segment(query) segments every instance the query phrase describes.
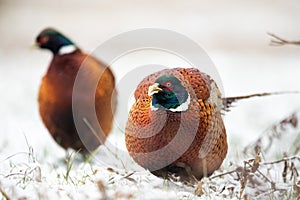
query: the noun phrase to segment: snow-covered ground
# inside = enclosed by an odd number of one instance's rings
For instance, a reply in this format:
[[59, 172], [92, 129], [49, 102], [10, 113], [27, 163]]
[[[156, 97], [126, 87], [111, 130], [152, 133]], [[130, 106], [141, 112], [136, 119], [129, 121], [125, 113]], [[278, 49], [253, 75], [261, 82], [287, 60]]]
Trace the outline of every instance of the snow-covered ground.
[[[221, 77], [226, 96], [242, 95], [260, 92], [283, 91], [300, 91], [300, 46], [269, 47], [270, 37], [265, 33], [272, 32], [290, 40], [300, 40], [300, 29], [299, 25], [300, 13], [300, 2], [296, 0], [284, 1], [219, 1], [148, 1], [102, 1], [58, 0], [48, 1], [30, 0], [26, 1], [2, 0], [0, 4], [0, 103], [0, 139], [0, 188], [13, 199], [24, 197], [28, 199], [106, 199], [191, 199], [203, 199], [230, 198], [231, 186], [236, 186], [238, 181], [233, 180], [229, 177], [204, 180], [203, 189], [204, 193], [200, 198], [194, 195], [195, 187], [188, 187], [178, 183], [167, 182], [141, 169], [130, 160], [126, 160], [126, 167], [122, 167], [118, 154], [126, 153], [124, 147], [124, 135], [119, 130], [118, 121], [108, 141], [125, 151], [109, 153], [104, 147], [100, 149], [98, 158], [105, 160], [118, 157], [111, 162], [94, 161], [90, 163], [83, 163], [76, 158], [69, 174], [67, 168], [72, 162], [65, 162], [66, 153], [52, 139], [43, 125], [38, 114], [37, 95], [41, 78], [48, 66], [51, 56], [49, 52], [37, 50], [31, 47], [38, 32], [48, 26], [55, 27], [70, 37], [84, 50], [91, 52], [112, 37], [121, 33], [140, 28], [155, 28], [168, 29], [185, 35], [203, 47], [213, 61]], [[261, 135], [268, 134], [268, 128], [300, 109], [300, 94], [293, 94], [250, 99], [239, 102], [224, 118], [229, 142], [229, 152], [222, 168], [225, 172], [243, 164], [244, 159], [254, 158], [249, 154], [243, 155], [242, 150], [249, 144], [253, 144]], [[177, 67], [183, 63], [170, 56], [149, 58], [141, 57], [138, 54], [134, 57], [126, 56], [115, 62], [112, 67], [119, 81], [134, 66], [140, 63], [173, 65]], [[293, 156], [299, 140], [299, 128], [288, 128], [286, 135], [272, 145], [276, 149], [263, 158], [265, 162], [282, 158], [283, 153]], [[128, 102], [120, 102], [122, 112], [128, 112]], [[269, 176], [280, 178], [282, 174]], [[238, 187], [232, 197], [237, 196]], [[280, 173], [284, 169], [280, 166]], [[222, 189], [225, 184], [227, 189]]]

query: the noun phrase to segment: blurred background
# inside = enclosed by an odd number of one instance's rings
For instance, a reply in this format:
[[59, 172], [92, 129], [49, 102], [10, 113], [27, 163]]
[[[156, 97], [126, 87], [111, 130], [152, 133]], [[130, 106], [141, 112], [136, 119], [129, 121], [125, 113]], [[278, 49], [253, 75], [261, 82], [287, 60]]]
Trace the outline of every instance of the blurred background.
[[[50, 26], [56, 28], [68, 36], [80, 47], [87, 52], [91, 52], [104, 42], [114, 36], [127, 31], [142, 28], [155, 28], [168, 29], [183, 34], [199, 44], [205, 49], [217, 68], [221, 77], [226, 96], [242, 95], [260, 92], [285, 91], [300, 90], [300, 47], [289, 45], [279, 47], [269, 46], [270, 38], [266, 32], [271, 32], [290, 40], [300, 40], [300, 1], [296, 0], [283, 1], [265, 0], [241, 1], [237, 0], [225, 1], [201, 1], [197, 0], [183, 1], [164, 0], [142, 1], [91, 0], [87, 1], [77, 0], [53, 0], [49, 1], [31, 0], [24, 1], [12, 0], [0, 0], [0, 114], [0, 158], [19, 152], [28, 150], [24, 135], [38, 154], [42, 155], [47, 151], [51, 156], [64, 155], [63, 150], [58, 147], [49, 135], [41, 121], [38, 111], [37, 96], [41, 79], [46, 71], [52, 56], [49, 52], [31, 48], [37, 34], [43, 29]], [[251, 99], [239, 102], [225, 117], [225, 124], [227, 128], [230, 155], [236, 155], [248, 143], [255, 140], [266, 128], [300, 108], [300, 94], [296, 95], [285, 95]], [[112, 67], [117, 77], [120, 69], [125, 68], [129, 63]]]

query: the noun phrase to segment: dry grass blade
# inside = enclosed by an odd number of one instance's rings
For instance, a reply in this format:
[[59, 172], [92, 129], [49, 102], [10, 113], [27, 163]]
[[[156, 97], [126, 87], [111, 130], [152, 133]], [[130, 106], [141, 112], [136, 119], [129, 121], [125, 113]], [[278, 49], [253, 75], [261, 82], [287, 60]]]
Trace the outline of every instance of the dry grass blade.
[[204, 194], [203, 189], [203, 182], [199, 182], [196, 188], [195, 193], [196, 196], [202, 196], [200, 195]]
[[136, 180], [130, 177], [131, 176], [136, 172], [132, 172], [130, 173], [123, 177], [123, 178], [133, 182], [138, 182]]
[[66, 174], [64, 176], [65, 180], [68, 182], [70, 177], [70, 173], [73, 167], [74, 162], [76, 157], [79, 152], [80, 151], [74, 152], [76, 153], [72, 152], [66, 159]]
[[11, 199], [2, 188], [1, 185], [1, 181], [0, 184], [0, 192], [4, 199], [7, 200], [11, 200]]
[[103, 182], [100, 180], [96, 182], [98, 183], [97, 184], [98, 188], [102, 195], [102, 200], [106, 200], [107, 198], [106, 189]]
[[[130, 177], [134, 174], [136, 173], [134, 172], [130, 172], [132, 173], [129, 173], [120, 178], [119, 179], [119, 180], [124, 179], [128, 180], [132, 182], [136, 183], [138, 182], [134, 179]], [[115, 176], [114, 178], [113, 176], [108, 182], [108, 184], [113, 184], [116, 180]]]

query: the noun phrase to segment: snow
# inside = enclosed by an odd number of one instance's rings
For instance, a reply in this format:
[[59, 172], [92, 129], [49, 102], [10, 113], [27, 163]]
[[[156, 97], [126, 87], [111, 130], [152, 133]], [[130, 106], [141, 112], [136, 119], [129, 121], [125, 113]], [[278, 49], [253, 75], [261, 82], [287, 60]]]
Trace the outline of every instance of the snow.
[[[234, 0], [229, 2], [211, 1], [154, 1], [100, 1], [60, 0], [46, 1], [31, 0], [25, 1], [5, 0], [0, 2], [0, 90], [1, 98], [0, 111], [1, 115], [0, 126], [0, 188], [12, 199], [170, 199], [238, 199], [241, 185], [236, 173], [211, 179], [207, 178], [203, 179], [202, 190], [203, 194], [199, 197], [195, 195], [196, 186], [191, 187], [177, 182], [169, 182], [154, 176], [137, 165], [131, 160], [126, 151], [123, 132], [127, 114], [132, 102], [132, 98], [120, 104], [114, 128], [107, 142], [107, 147], [102, 146], [92, 162], [86, 164], [78, 154], [66, 180], [67, 166], [66, 155], [75, 155], [62, 149], [50, 137], [39, 116], [37, 102], [37, 94], [42, 75], [46, 72], [51, 56], [49, 52], [38, 50], [30, 47], [39, 31], [48, 26], [57, 28], [68, 35], [81, 47], [88, 52], [95, 50], [104, 42], [123, 32], [146, 27], [169, 29], [187, 36], [204, 48], [214, 63], [221, 77], [226, 96], [242, 95], [260, 92], [285, 91], [300, 91], [300, 61], [299, 57], [300, 47], [296, 46], [273, 47], [268, 45], [271, 38], [265, 32], [272, 32], [288, 39], [299, 40], [299, 32], [300, 2], [296, 0], [286, 1], [261, 1], [257, 0], [249, 2]], [[287, 126], [284, 130], [279, 128], [280, 137], [272, 135], [272, 126], [279, 124], [281, 120], [296, 112], [299, 120], [300, 94], [290, 94], [251, 99], [238, 102], [224, 117], [229, 143], [229, 152], [221, 168], [215, 175], [244, 166], [244, 161], [255, 157], [252, 151], [243, 154], [245, 146], [256, 144], [257, 139], [263, 137], [262, 145], [268, 145], [268, 135], [275, 138], [269, 151], [261, 155], [262, 163], [282, 159], [285, 152], [288, 158], [300, 152], [295, 150], [299, 145], [299, 127]], [[137, 67], [147, 65], [182, 66], [186, 67], [189, 63], [175, 56], [164, 52], [140, 51], [121, 57], [113, 63], [112, 68], [117, 77], [118, 84], [128, 90], [119, 92], [119, 96], [127, 95], [132, 97], [132, 89], [142, 78], [129, 73], [134, 71]], [[272, 165], [261, 165], [260, 171], [275, 182], [279, 189], [285, 189], [293, 194], [293, 186], [298, 185], [296, 178], [283, 183], [282, 176], [284, 162]], [[270, 184], [256, 174], [252, 175], [260, 187], [246, 186], [244, 194], [252, 195], [259, 190], [269, 192]], [[271, 194], [275, 199], [281, 197], [278, 189]], [[266, 198], [271, 196], [260, 193], [256, 198]], [[123, 82], [132, 79], [133, 85], [128, 86]], [[299, 168], [299, 159], [292, 162]], [[288, 161], [290, 170], [292, 161]], [[287, 177], [291, 177], [291, 169]]]

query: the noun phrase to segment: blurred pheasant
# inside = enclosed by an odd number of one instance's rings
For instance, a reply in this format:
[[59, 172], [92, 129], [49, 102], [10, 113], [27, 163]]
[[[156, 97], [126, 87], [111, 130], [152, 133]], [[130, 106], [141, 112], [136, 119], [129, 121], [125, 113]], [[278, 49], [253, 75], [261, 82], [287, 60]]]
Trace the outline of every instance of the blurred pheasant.
[[[114, 76], [110, 69], [103, 63], [95, 58], [82, 52], [72, 41], [56, 30], [48, 28], [40, 33], [36, 39], [37, 45], [41, 48], [50, 50], [53, 54], [53, 58], [47, 71], [41, 82], [38, 99], [40, 115], [46, 127], [57, 143], [65, 149], [70, 148], [77, 150], [92, 151], [104, 142], [111, 129], [115, 104], [115, 100], [113, 93], [115, 83]], [[85, 67], [82, 80], [86, 87], [91, 87], [94, 82], [99, 84], [95, 84], [95, 94], [89, 95], [85, 87], [77, 88], [76, 103], [81, 106], [77, 109], [75, 114], [72, 110], [72, 98], [75, 79], [81, 66]], [[93, 121], [92, 113], [86, 111], [92, 99], [96, 102], [94, 108], [98, 119]], [[76, 115], [83, 120], [78, 124], [83, 129], [79, 135], [76, 129], [73, 116]], [[97, 129], [100, 123], [101, 128]]]
[[174, 69], [166, 69], [150, 75], [143, 79], [136, 89], [134, 95], [136, 101], [130, 111], [125, 131], [126, 145], [130, 155], [139, 165], [149, 170], [154, 174], [159, 176], [170, 177], [169, 175], [175, 175], [186, 181], [198, 180], [205, 176], [209, 176], [220, 167], [227, 153], [228, 146], [227, 145], [226, 132], [221, 115], [221, 110], [228, 110], [231, 104], [237, 100], [254, 96], [261, 96], [270, 95], [271, 93], [256, 94], [247, 96], [222, 98], [219, 90], [215, 82], [207, 75], [194, 68], [176, 68]]

